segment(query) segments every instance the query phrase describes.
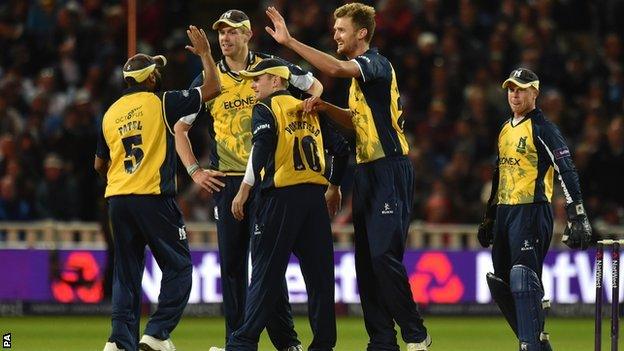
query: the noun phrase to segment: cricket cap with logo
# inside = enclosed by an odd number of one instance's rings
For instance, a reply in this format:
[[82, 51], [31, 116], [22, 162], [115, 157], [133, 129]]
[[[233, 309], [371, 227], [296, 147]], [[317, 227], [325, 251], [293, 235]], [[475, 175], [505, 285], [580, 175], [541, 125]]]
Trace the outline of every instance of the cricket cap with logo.
[[123, 75], [124, 79], [129, 77], [133, 78], [138, 83], [142, 82], [157, 68], [164, 67], [167, 63], [167, 59], [162, 55], [151, 56], [140, 53], [129, 58], [123, 67]]
[[249, 18], [244, 12], [236, 9], [231, 9], [222, 14], [218, 20], [212, 24], [212, 29], [217, 30], [220, 24], [224, 24], [231, 27], [235, 28], [244, 27], [251, 31], [251, 26]]
[[517, 68], [512, 71], [507, 79], [503, 83], [501, 88], [506, 89], [511, 82], [521, 88], [525, 89], [529, 87], [533, 87], [539, 91], [539, 79], [537, 75], [532, 71], [528, 69], [524, 68]]
[[246, 79], [252, 79], [253, 77], [258, 76], [265, 74], [271, 74], [282, 78], [288, 80], [290, 76], [290, 70], [282, 60], [277, 59], [273, 58], [269, 58], [261, 61], [251, 69], [238, 72], [241, 76]]

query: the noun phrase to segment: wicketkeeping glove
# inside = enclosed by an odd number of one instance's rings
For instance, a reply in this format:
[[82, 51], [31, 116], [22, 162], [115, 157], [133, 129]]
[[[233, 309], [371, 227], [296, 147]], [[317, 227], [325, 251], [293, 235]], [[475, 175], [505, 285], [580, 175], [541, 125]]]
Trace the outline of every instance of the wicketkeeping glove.
[[482, 247], [487, 248], [492, 244], [493, 240], [493, 231], [494, 227], [496, 206], [487, 206], [482, 222], [479, 224], [477, 236], [479, 242]]
[[592, 237], [592, 230], [583, 205], [582, 201], [576, 201], [566, 206], [567, 218], [568, 218], [566, 227], [562, 239], [565, 244], [572, 249], [586, 249], [590, 244]]

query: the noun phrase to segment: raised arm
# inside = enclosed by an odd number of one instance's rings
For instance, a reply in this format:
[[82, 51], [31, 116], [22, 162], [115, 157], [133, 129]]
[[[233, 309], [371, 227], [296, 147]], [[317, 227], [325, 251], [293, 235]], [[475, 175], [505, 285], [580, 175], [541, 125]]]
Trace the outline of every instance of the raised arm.
[[362, 75], [358, 66], [355, 62], [339, 60], [334, 57], [314, 48], [300, 42], [291, 36], [286, 26], [285, 20], [277, 10], [273, 7], [269, 7], [265, 12], [274, 25], [274, 29], [267, 26], [265, 29], [277, 42], [296, 52], [307, 61], [321, 71], [333, 77], [350, 77], [357, 78]]
[[205, 74], [203, 81], [203, 83], [200, 88], [203, 102], [206, 102], [219, 95], [221, 89], [220, 82], [215, 63], [211, 55], [211, 48], [204, 30], [191, 25], [187, 31], [187, 34], [192, 44], [186, 46], [186, 49], [199, 56], [201, 60]]

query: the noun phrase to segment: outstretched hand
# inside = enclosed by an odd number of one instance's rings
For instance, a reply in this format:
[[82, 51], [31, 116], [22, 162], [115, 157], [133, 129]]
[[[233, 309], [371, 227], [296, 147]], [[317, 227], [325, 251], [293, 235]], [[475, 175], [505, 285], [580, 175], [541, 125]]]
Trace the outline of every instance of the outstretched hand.
[[186, 45], [185, 48], [190, 51], [194, 54], [200, 56], [204, 54], [210, 54], [211, 50], [209, 42], [205, 33], [203, 29], [199, 29], [191, 24], [186, 32], [189, 39], [192, 45]]
[[269, 18], [273, 23], [274, 29], [273, 29], [268, 26], [265, 27], [265, 29], [279, 44], [286, 45], [292, 38], [286, 26], [285, 20], [275, 7], [267, 7], [266, 13]]

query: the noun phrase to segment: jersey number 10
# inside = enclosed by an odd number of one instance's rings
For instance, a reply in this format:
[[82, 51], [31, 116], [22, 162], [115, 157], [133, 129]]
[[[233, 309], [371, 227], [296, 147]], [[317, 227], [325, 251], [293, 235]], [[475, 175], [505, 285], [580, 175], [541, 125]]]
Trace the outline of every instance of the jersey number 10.
[[320, 158], [318, 152], [318, 148], [316, 142], [313, 137], [308, 135], [302, 138], [300, 143], [298, 137], [295, 137], [293, 148], [293, 155], [294, 167], [296, 171], [302, 171], [306, 169], [306, 166], [304, 165], [302, 156], [300, 150], [302, 149], [305, 156], [306, 162], [310, 170], [317, 172], [321, 172], [321, 167]]

